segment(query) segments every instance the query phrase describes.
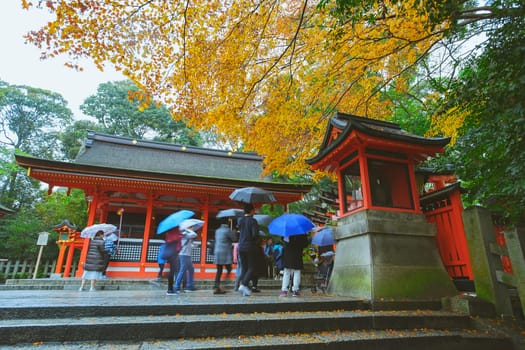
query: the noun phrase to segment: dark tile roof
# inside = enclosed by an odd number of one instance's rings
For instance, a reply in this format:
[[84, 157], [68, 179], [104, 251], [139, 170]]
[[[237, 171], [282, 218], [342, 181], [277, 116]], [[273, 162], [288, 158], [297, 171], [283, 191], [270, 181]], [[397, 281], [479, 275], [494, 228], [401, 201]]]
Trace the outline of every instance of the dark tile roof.
[[139, 140], [99, 133], [89, 132], [85, 146], [74, 162], [78, 164], [160, 173], [167, 173], [175, 175], [188, 175], [228, 179], [251, 180], [255, 181], [270, 180], [261, 178], [262, 166], [262, 158], [254, 153], [242, 153], [173, 144], [144, 140]]
[[14, 211], [0, 204], [0, 216], [2, 216], [4, 214], [9, 214], [14, 213]]
[[[397, 124], [390, 122], [376, 120], [338, 112], [336, 112], [334, 116], [330, 119], [328, 127], [318, 153], [315, 157], [307, 160], [307, 164], [314, 164], [325, 156], [347, 138], [353, 130], [359, 131], [365, 134], [391, 140], [394, 140], [419, 145], [435, 147], [443, 147], [450, 142], [450, 138], [428, 138], [410, 133], [404, 130]], [[334, 128], [342, 131], [335, 140], [331, 140], [332, 132]]]

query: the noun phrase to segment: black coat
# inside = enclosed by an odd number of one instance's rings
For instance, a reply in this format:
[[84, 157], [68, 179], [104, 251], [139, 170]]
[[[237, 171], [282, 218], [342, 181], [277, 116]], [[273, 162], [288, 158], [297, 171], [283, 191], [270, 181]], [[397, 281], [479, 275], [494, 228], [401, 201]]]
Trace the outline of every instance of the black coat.
[[101, 238], [96, 238], [91, 240], [89, 246], [84, 266], [84, 270], [91, 271], [104, 271], [105, 267], [105, 262], [104, 257], [106, 253], [104, 247], [104, 240]]
[[307, 247], [309, 243], [307, 235], [295, 235], [289, 237], [289, 242], [283, 242], [283, 253], [282, 257], [283, 261], [283, 268], [299, 269], [303, 269], [303, 262], [302, 255], [303, 249]]

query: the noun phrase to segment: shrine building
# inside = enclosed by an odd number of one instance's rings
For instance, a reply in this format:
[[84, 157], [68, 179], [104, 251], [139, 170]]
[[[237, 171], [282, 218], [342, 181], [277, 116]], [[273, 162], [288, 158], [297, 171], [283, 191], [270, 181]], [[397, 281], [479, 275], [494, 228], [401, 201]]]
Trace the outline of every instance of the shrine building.
[[[97, 223], [110, 223], [120, 228], [120, 237], [117, 254], [110, 263], [107, 273], [109, 277], [134, 278], [153, 278], [158, 274], [157, 254], [164, 237], [156, 234], [157, 225], [168, 215], [182, 209], [195, 211], [194, 218], [202, 219], [205, 223], [196, 240], [192, 258], [197, 278], [208, 278], [216, 275], [210, 243], [219, 224], [216, 215], [219, 210], [243, 207], [228, 197], [234, 189], [246, 187], [257, 187], [273, 192], [277, 201], [270, 204], [286, 206], [301, 199], [312, 188], [310, 183], [287, 183], [274, 180], [269, 177], [262, 177], [262, 158], [254, 153], [235, 152], [128, 138], [89, 131], [85, 146], [73, 162], [56, 161], [17, 155], [16, 160], [19, 165], [27, 169], [27, 175], [49, 185], [49, 194], [57, 187], [83, 190], [88, 204], [88, 226]], [[63, 243], [71, 249], [81, 249], [80, 263], [76, 272], [77, 277], [81, 277], [89, 240], [70, 235], [72, 241], [80, 239], [84, 242], [80, 245]], [[65, 273], [63, 277], [73, 277]]]
[[[408, 133], [396, 124], [337, 112], [330, 120], [324, 139], [316, 156], [308, 160], [312, 170], [321, 170], [333, 172], [338, 176], [337, 227], [334, 234], [337, 244], [337, 254], [328, 290], [334, 294], [361, 298], [366, 300], [401, 299], [431, 300], [456, 294], [456, 290], [440, 256], [436, 242], [436, 224], [428, 219], [428, 213], [423, 213], [420, 200], [426, 182], [416, 178], [416, 165], [444, 151], [449, 138], [427, 138]], [[456, 249], [451, 246], [446, 249]]]

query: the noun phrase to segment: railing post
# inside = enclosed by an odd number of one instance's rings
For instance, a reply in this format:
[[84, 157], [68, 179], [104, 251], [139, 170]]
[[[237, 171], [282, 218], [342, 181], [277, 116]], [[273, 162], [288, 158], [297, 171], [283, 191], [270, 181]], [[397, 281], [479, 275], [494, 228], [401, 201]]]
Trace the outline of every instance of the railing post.
[[497, 271], [502, 271], [500, 255], [493, 254], [492, 250], [496, 245], [496, 241], [494, 233], [494, 227], [491, 213], [486, 209], [479, 207], [471, 207], [464, 210], [463, 214], [463, 218], [473, 271], [475, 289], [478, 298], [493, 303], [498, 314], [504, 316], [512, 316], [513, 314], [507, 286], [502, 283], [498, 282]]
[[503, 231], [507, 245], [508, 254], [511, 261], [515, 284], [521, 304], [522, 314], [525, 315], [525, 259], [524, 255], [525, 243], [525, 227], [521, 226], [510, 228]]

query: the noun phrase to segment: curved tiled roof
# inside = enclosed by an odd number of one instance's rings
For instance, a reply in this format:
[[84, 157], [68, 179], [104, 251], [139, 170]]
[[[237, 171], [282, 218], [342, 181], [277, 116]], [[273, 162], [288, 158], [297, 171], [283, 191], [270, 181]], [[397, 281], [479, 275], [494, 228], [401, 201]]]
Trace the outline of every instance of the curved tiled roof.
[[[387, 140], [392, 140], [404, 142], [410, 144], [433, 147], [443, 147], [450, 142], [450, 138], [428, 138], [413, 134], [402, 129], [399, 125], [394, 123], [366, 118], [339, 112], [336, 113], [330, 120], [324, 139], [316, 156], [307, 160], [307, 164], [313, 164], [319, 161], [345, 140], [353, 130], [358, 131], [368, 135], [375, 136]], [[342, 130], [335, 139], [331, 139], [333, 129]]]
[[80, 164], [133, 170], [196, 176], [245, 180], [261, 181], [262, 165], [262, 158], [254, 153], [243, 153], [189, 146], [185, 146], [160, 142], [128, 138], [99, 133], [89, 132], [85, 146], [74, 162]]

